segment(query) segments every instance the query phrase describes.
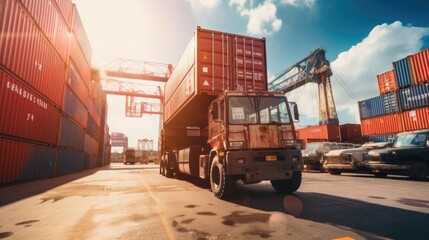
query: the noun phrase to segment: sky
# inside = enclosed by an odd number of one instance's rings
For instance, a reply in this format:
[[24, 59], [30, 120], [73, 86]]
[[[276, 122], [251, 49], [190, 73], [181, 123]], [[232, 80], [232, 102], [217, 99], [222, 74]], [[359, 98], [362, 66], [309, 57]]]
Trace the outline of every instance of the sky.
[[[429, 19], [427, 15], [429, 8], [429, 1], [425, 0], [277, 0], [73, 0], [78, 10], [93, 50], [93, 64], [96, 65], [109, 57], [120, 57], [176, 65], [197, 26], [210, 29], [232, 33], [266, 38], [268, 72], [271, 77], [305, 57], [308, 53], [317, 48], [324, 48], [334, 74], [331, 78], [333, 93], [340, 123], [360, 123], [357, 102], [379, 95], [376, 75], [392, 69], [392, 62], [425, 49], [429, 48]], [[141, 118], [125, 118], [125, 97], [108, 96], [108, 122], [111, 132], [121, 132], [129, 136], [129, 147], [137, 147], [137, 139], [153, 139], [156, 151], [159, 131], [159, 115], [145, 115]], [[301, 117], [299, 126], [318, 125], [317, 85], [308, 84], [287, 95], [290, 101], [297, 101]]]

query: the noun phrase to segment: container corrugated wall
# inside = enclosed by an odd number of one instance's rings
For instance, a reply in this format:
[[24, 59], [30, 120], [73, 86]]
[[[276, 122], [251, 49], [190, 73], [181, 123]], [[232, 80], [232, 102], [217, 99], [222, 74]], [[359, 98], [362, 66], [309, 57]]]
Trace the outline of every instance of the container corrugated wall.
[[61, 128], [59, 140], [59, 145], [65, 147], [71, 148], [84, 151], [84, 148], [85, 130], [80, 126], [69, 118], [65, 116], [64, 116], [62, 117], [61, 118]]
[[60, 111], [36, 92], [28, 88], [0, 69], [0, 134], [9, 135], [30, 140], [42, 142], [55, 145], [57, 141], [59, 129]]
[[425, 82], [429, 82], [429, 49], [420, 52], [416, 54], [410, 56], [409, 59], [411, 67], [414, 84], [417, 85]]
[[396, 91], [398, 88], [397, 83], [395, 78], [395, 74], [393, 70], [390, 70], [390, 71], [377, 75], [377, 79], [379, 88], [379, 91], [380, 95]]
[[88, 118], [87, 126], [87, 130], [88, 134], [94, 138], [98, 139], [100, 135], [100, 127], [90, 115]]
[[86, 84], [83, 80], [78, 71], [75, 65], [71, 59], [70, 59], [68, 67], [67, 83], [76, 95], [79, 98], [86, 108], [88, 108], [89, 101], [90, 97], [89, 90]]
[[56, 175], [61, 175], [78, 172], [83, 170], [83, 152], [74, 150], [60, 148], [59, 150], [58, 148], [58, 156], [56, 168]]
[[198, 27], [172, 74], [165, 86], [165, 99], [164, 118], [166, 124], [180, 125], [195, 124], [194, 126], [207, 124], [205, 113], [200, 115], [205, 119], [196, 118], [191, 119], [192, 123], [188, 122], [182, 122], [182, 119], [191, 120], [183, 117], [196, 111], [201, 111], [206, 112], [211, 101], [217, 96], [225, 90], [233, 90], [262, 91], [267, 90], [267, 79], [265, 39], [248, 37], [232, 34], [203, 29]]
[[371, 118], [372, 117], [384, 115], [397, 112], [399, 111], [399, 106], [397, 98], [396, 93], [390, 93], [372, 98], [362, 101], [358, 101], [361, 119]]
[[394, 114], [380, 116], [372, 118], [364, 119], [361, 120], [362, 135], [365, 136], [378, 135], [395, 134], [403, 131], [400, 113], [396, 113]]
[[29, 180], [39, 178], [49, 177], [53, 175], [53, 169], [55, 158], [55, 149], [51, 147], [15, 141], [3, 139], [0, 139], [0, 184], [4, 184], [9, 183]]
[[62, 58], [65, 63], [68, 57], [69, 43], [69, 39], [70, 31], [68, 26], [60, 11], [55, 4], [53, 4], [51, 0], [20, 0], [43, 32], [47, 37], [56, 50]]
[[71, 35], [70, 50], [70, 57], [75, 65], [76, 68], [82, 78], [85, 82], [87, 86], [90, 86], [91, 82], [91, 68], [85, 57], [85, 56], [80, 47], [75, 35], [73, 34]]
[[60, 11], [68, 26], [71, 30], [72, 24], [73, 8], [73, 4], [71, 0], [55, 0], [56, 3]]
[[340, 141], [340, 132], [339, 125], [335, 124], [328, 124], [330, 125], [325, 125], [311, 126], [303, 128], [297, 129], [297, 138], [300, 139], [304, 139], [309, 140], [313, 139], [323, 141], [333, 141], [335, 142]]
[[67, 85], [65, 88], [63, 111], [65, 113], [77, 122], [84, 128], [88, 127], [87, 126], [88, 116], [88, 112], [84, 105], [83, 105], [74, 93], [70, 89]]
[[361, 125], [359, 124], [342, 124], [341, 126], [340, 124], [341, 141], [349, 141], [353, 140], [360, 139], [362, 138]]
[[92, 49], [86, 33], [82, 23], [81, 19], [77, 10], [75, 6], [74, 5], [73, 14], [73, 23], [72, 30], [76, 39], [77, 42], [81, 50], [85, 57], [85, 59], [88, 64], [91, 63], [92, 59]]
[[405, 131], [419, 130], [424, 129], [428, 129], [429, 127], [429, 107], [423, 107], [425, 108], [420, 108], [409, 111], [406, 111], [402, 113], [402, 118], [404, 122]]
[[394, 64], [393, 65], [394, 70], [395, 74], [395, 77], [397, 81], [398, 87], [401, 88], [407, 87], [412, 85], [413, 81], [412, 80], [412, 75], [408, 57], [407, 57], [392, 63]]
[[426, 83], [422, 84], [399, 90], [399, 96], [401, 104], [401, 109], [403, 110], [407, 110], [429, 106], [429, 83]]
[[59, 106], [61, 106], [62, 100], [62, 96], [65, 83], [65, 73], [66, 69], [65, 64], [61, 58], [45, 36], [40, 31], [31, 18], [16, 0], [4, 0], [0, 10], [0, 65], [9, 70], [28, 83], [33, 88], [39, 91], [45, 96]]

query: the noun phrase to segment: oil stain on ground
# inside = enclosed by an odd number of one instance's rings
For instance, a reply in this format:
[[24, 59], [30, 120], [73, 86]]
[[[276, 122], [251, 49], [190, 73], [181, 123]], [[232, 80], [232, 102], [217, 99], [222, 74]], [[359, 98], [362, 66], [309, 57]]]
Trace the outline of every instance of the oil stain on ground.
[[4, 239], [9, 237], [13, 235], [13, 232], [0, 232], [0, 239]]
[[30, 220], [21, 222], [15, 224], [16, 226], [21, 225], [31, 226], [32, 222], [33, 223], [39, 222], [39, 220]]

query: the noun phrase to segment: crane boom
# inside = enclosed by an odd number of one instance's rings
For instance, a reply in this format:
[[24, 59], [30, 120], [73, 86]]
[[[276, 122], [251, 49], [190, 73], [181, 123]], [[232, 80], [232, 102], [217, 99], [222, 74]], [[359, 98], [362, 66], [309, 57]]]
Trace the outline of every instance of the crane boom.
[[319, 124], [338, 124], [339, 122], [335, 106], [332, 90], [330, 79], [332, 72], [329, 61], [326, 58], [326, 50], [318, 48], [305, 57], [276, 75], [274, 79], [268, 84], [268, 89], [271, 91], [282, 92], [286, 93], [296, 89], [308, 83], [314, 83], [318, 84], [319, 110]]

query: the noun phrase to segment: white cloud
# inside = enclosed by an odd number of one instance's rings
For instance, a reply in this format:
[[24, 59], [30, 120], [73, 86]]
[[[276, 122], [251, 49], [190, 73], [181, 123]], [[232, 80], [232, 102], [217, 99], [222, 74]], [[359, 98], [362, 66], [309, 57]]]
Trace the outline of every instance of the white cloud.
[[336, 105], [337, 111], [346, 110], [359, 122], [359, 115], [356, 100], [350, 97], [337, 81], [338, 75], [358, 98], [359, 101], [367, 99], [379, 95], [376, 75], [380, 74], [392, 69], [392, 62], [403, 58], [409, 55], [420, 51], [423, 44], [422, 37], [429, 35], [429, 28], [404, 26], [401, 22], [397, 21], [391, 24], [384, 23], [373, 28], [367, 37], [347, 51], [340, 53], [335, 61], [332, 62], [331, 67], [335, 76], [331, 77]]
[[185, 0], [189, 2], [190, 2], [192, 7], [194, 8], [198, 8], [200, 7], [212, 9], [217, 7], [221, 2], [221, 0]]
[[[331, 79], [336, 107], [339, 117], [340, 123], [345, 123], [349, 119], [353, 119], [356, 124], [360, 122], [357, 102], [380, 95], [379, 94], [376, 76], [392, 69], [392, 62], [403, 58], [411, 54], [418, 53], [423, 45], [422, 38], [429, 35], [429, 28], [405, 26], [398, 21], [391, 24], [382, 24], [374, 27], [367, 37], [346, 51], [339, 54], [337, 58], [331, 63], [331, 67], [334, 74]], [[287, 94], [289, 100], [297, 102], [300, 109], [300, 113], [305, 116], [314, 120], [318, 119], [317, 84], [307, 84], [300, 89]], [[339, 79], [344, 82], [347, 86], [357, 98], [357, 100], [350, 96], [339, 83]], [[351, 116], [341, 115], [340, 111], [342, 112]]]
[[229, 6], [233, 6], [236, 5], [237, 9], [241, 16], [249, 17], [249, 20], [247, 26], [247, 33], [251, 35], [269, 35], [280, 30], [282, 25], [282, 20], [277, 17], [277, 8], [275, 4], [270, 0], [266, 0], [262, 3], [257, 6], [253, 6], [253, 1], [241, 0], [229, 0]]
[[297, 7], [304, 7], [313, 8], [313, 7], [315, 4], [316, 0], [281, 0], [281, 3], [287, 5], [291, 5]]

